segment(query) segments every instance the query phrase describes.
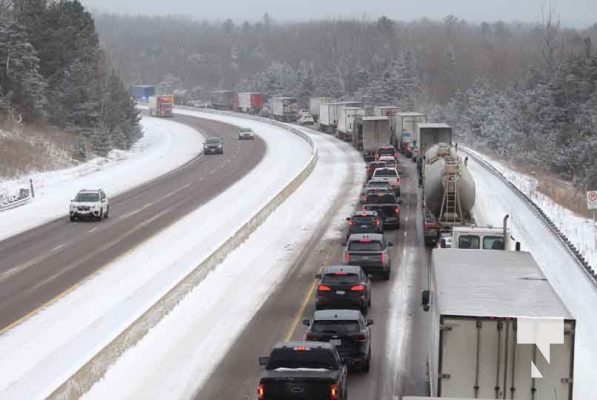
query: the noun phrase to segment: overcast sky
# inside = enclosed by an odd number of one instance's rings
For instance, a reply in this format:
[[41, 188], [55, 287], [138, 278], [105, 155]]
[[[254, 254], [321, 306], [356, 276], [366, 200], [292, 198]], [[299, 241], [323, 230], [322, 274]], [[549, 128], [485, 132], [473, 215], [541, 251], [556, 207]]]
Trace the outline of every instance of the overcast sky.
[[94, 10], [133, 14], [159, 15], [172, 14], [191, 16], [196, 19], [219, 20], [230, 18], [239, 21], [259, 19], [266, 11], [276, 21], [319, 19], [333, 17], [363, 17], [376, 18], [382, 15], [399, 20], [411, 20], [425, 17], [433, 19], [439, 19], [451, 14], [463, 19], [476, 22], [501, 20], [506, 21], [540, 22], [542, 6], [547, 9], [551, 6], [556, 12], [562, 24], [568, 26], [585, 27], [597, 22], [597, 0], [80, 0], [88, 7]]

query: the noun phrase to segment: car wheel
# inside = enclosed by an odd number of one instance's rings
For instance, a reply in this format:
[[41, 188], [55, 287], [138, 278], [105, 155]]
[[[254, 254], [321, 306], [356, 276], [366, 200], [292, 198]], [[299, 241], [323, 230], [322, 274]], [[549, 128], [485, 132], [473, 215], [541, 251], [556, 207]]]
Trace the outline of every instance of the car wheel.
[[368, 373], [370, 371], [370, 367], [371, 355], [369, 350], [369, 355], [365, 363], [362, 368], [362, 371], [366, 373]]
[[99, 218], [98, 216], [97, 220], [100, 221], [103, 219], [103, 209], [101, 209], [100, 211]]
[[69, 218], [71, 222], [75, 221], [75, 217], [72, 215], [70, 215]]
[[107, 219], [109, 215], [109, 204], [106, 209], [106, 212], [104, 218]]
[[389, 268], [388, 270], [384, 271], [383, 274], [383, 278], [384, 280], [388, 280], [390, 279], [391, 271]]

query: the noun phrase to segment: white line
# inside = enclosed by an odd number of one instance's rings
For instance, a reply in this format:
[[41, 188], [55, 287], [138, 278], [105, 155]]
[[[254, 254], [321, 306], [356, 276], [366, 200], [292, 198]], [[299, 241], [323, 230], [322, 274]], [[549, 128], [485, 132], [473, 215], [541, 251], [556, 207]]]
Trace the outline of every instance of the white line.
[[91, 229], [86, 232], [91, 233], [97, 230], [98, 228], [99, 230], [99, 227], [95, 227]]
[[52, 252], [56, 251], [61, 248], [65, 246], [65, 244], [61, 244], [55, 247], [51, 250]]
[[130, 217], [140, 212], [154, 204], [153, 202], [150, 202], [138, 209], [122, 215], [118, 218], [118, 220], [122, 220]]

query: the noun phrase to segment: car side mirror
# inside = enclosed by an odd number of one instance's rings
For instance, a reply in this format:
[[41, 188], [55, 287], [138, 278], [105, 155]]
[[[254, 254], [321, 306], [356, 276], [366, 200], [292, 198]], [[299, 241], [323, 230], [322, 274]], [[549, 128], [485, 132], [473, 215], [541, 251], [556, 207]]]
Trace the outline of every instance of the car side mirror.
[[258, 359], [260, 367], [261, 366], [265, 366], [269, 363], [270, 357], [268, 356], [260, 356]]
[[346, 221], [350, 221], [352, 219], [350, 217], [346, 217]]
[[392, 242], [388, 242], [388, 246], [392, 247], [393, 245], [394, 247], [394, 243]]
[[369, 326], [370, 326], [374, 324], [374, 321], [371, 319], [367, 319], [366, 323], [368, 327]]
[[302, 321], [303, 325], [308, 326], [310, 326], [310, 321], [309, 319], [305, 319]]
[[315, 273], [315, 277], [316, 279], [320, 279], [322, 278], [322, 274], [318, 273], [316, 275]]

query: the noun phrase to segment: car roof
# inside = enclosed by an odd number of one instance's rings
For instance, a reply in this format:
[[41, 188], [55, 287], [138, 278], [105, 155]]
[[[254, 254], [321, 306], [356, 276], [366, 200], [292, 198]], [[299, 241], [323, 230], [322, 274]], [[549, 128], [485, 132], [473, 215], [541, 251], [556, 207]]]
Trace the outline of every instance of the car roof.
[[354, 233], [356, 234], [351, 234], [348, 241], [372, 240], [377, 241], [383, 241], [383, 234], [375, 233]]
[[296, 347], [319, 348], [334, 350], [335, 346], [328, 342], [306, 341], [292, 341], [288, 342], [278, 342], [272, 349], [292, 349]]
[[103, 190], [101, 189], [82, 189], [77, 193], [98, 193]]
[[211, 137], [207, 137], [206, 140], [206, 141], [213, 140], [211, 141], [216, 140], [224, 140], [221, 137], [217, 136], [209, 136]]
[[333, 265], [329, 266], [326, 266], [323, 271], [322, 274], [331, 274], [339, 272], [353, 273], [357, 274], [361, 271], [361, 267], [360, 266], [348, 265]]
[[336, 310], [332, 309], [333, 310], [321, 310], [315, 311], [313, 319], [314, 321], [318, 321], [349, 320], [358, 320], [362, 318], [362, 314], [359, 310], [337, 309]]

